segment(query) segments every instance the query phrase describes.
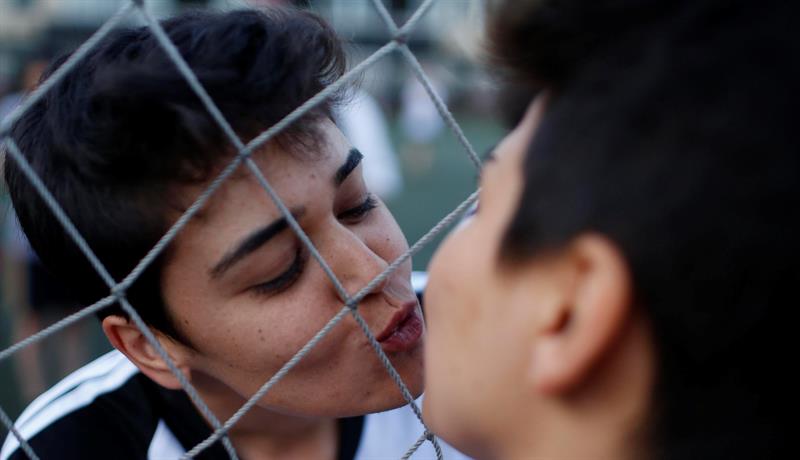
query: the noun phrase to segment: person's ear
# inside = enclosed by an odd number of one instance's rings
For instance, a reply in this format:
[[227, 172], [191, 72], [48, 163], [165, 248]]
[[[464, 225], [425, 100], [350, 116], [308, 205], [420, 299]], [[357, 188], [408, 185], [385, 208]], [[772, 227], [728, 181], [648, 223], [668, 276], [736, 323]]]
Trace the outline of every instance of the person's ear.
[[[102, 329], [113, 346], [122, 353], [139, 368], [142, 373], [163, 387], [170, 389], [182, 389], [179, 381], [158, 352], [134, 323], [126, 318], [118, 315], [110, 315], [102, 320]], [[191, 379], [190, 367], [188, 363], [188, 350], [182, 345], [158, 331], [151, 329], [156, 338], [172, 360], [187, 379]]]
[[586, 381], [593, 367], [613, 351], [614, 342], [621, 335], [632, 312], [632, 281], [629, 269], [622, 252], [607, 238], [594, 234], [584, 234], [573, 240], [556, 258], [550, 280], [552, 288], [539, 323], [530, 360], [530, 377], [535, 388], [542, 393], [554, 395], [567, 393]]

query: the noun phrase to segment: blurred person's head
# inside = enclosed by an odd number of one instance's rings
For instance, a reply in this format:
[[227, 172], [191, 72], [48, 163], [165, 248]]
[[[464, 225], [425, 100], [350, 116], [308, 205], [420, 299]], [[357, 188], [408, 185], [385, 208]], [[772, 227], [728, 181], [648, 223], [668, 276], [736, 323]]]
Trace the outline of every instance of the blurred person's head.
[[492, 12], [490, 36], [499, 61], [510, 66], [524, 82], [544, 90], [515, 129], [498, 147], [482, 173], [479, 211], [447, 239], [431, 263], [426, 309], [429, 326], [425, 413], [434, 431], [470, 454], [495, 458], [775, 458], [788, 450], [795, 390], [791, 373], [793, 299], [800, 279], [796, 213], [800, 206], [800, 141], [794, 128], [800, 77], [800, 40], [794, 25], [800, 6], [791, 2], [697, 1], [573, 1], [509, 2]]
[[25, 62], [25, 63], [20, 74], [19, 83], [19, 87], [21, 91], [29, 92], [33, 90], [36, 86], [49, 63], [48, 59], [42, 58], [35, 58]]
[[32, 91], [38, 83], [43, 73], [46, 69], [50, 62], [49, 56], [43, 53], [35, 53], [22, 59], [18, 69], [10, 83], [10, 91], [25, 93]]
[[[117, 281], [125, 277], [235, 156], [235, 149], [146, 27], [113, 31], [14, 126], [10, 135], [89, 245]], [[237, 409], [344, 306], [333, 285], [291, 229], [254, 175], [241, 165], [125, 294], [164, 347], [213, 408]], [[263, 12], [197, 13], [163, 21], [163, 27], [235, 131], [246, 143], [342, 75], [346, 61], [339, 41], [329, 26], [311, 13], [270, 9]], [[331, 111], [341, 93], [319, 105], [251, 156], [351, 295], [357, 292], [407, 249], [407, 244], [390, 212], [363, 184], [360, 152], [352, 148], [331, 120]], [[284, 415], [341, 417], [401, 406], [403, 399], [351, 315], [347, 315], [258, 405]], [[109, 290], [12, 160], [4, 171], [21, 224], [43, 263], [88, 303], [109, 295]], [[361, 312], [415, 396], [421, 392], [421, 315], [410, 281], [410, 263], [405, 264], [363, 299]], [[149, 377], [166, 388], [180, 388], [178, 381], [121, 307], [116, 306], [100, 311], [107, 338]]]
[[18, 71], [7, 87], [3, 83], [0, 79], [0, 122], [17, 107], [22, 99], [31, 91], [35, 88], [41, 77], [49, 62], [45, 57], [33, 56], [26, 59], [24, 59]]

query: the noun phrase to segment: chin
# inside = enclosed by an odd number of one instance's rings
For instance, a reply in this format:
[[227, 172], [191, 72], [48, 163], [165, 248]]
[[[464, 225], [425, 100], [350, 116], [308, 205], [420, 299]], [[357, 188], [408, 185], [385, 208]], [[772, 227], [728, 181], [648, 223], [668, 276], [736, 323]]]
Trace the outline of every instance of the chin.
[[411, 357], [412, 359], [406, 367], [406, 369], [397, 369], [412, 396], [416, 399], [422, 395], [425, 387], [424, 374], [423, 348], [422, 343], [414, 352]]
[[[411, 350], [398, 355], [387, 354], [394, 367], [415, 399], [422, 394], [424, 387], [424, 358], [425, 342], [423, 337], [418, 344]], [[382, 370], [388, 380], [396, 387], [396, 385], [386, 369], [381, 365]]]
[[421, 371], [412, 381], [404, 378], [404, 382], [405, 382], [409, 390], [414, 399], [418, 398], [423, 394], [424, 388], [424, 380]]
[[[381, 385], [372, 395], [373, 397], [365, 413], [383, 412], [401, 407], [409, 403], [403, 396], [399, 388], [386, 371], [385, 381]], [[398, 370], [404, 383], [415, 400], [422, 395], [424, 386], [422, 372], [416, 372], [413, 376]]]
[[[421, 367], [420, 370], [412, 375], [406, 373], [400, 372], [403, 381], [414, 399], [418, 398], [423, 394], [424, 388], [424, 381]], [[387, 371], [387, 376], [391, 384], [393, 393], [397, 396], [397, 405], [400, 406], [406, 404], [407, 402], [403, 397], [396, 383], [389, 377]]]

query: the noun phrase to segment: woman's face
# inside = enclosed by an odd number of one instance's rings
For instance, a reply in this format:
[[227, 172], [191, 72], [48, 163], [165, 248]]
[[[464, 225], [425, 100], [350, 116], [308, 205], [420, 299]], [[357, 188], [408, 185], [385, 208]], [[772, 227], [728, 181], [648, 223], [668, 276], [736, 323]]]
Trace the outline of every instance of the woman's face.
[[[249, 398], [343, 308], [343, 302], [326, 274], [286, 223], [278, 209], [250, 171], [231, 177], [213, 196], [202, 212], [179, 235], [163, 272], [162, 285], [168, 309], [178, 330], [196, 349], [188, 353], [192, 378], [202, 393], [214, 392], [213, 398]], [[407, 242], [387, 208], [365, 188], [359, 153], [353, 149], [333, 123], [326, 120], [318, 124], [317, 152], [289, 153], [274, 146], [254, 157], [255, 162], [322, 255], [350, 295], [355, 294], [407, 250]], [[260, 407], [289, 415], [316, 416], [349, 416], [401, 406], [403, 398], [354, 319], [349, 313], [259, 402]], [[359, 303], [359, 310], [414, 396], [422, 392], [423, 327], [419, 305], [409, 280], [411, 267], [409, 260]], [[198, 188], [184, 190], [189, 202], [198, 194]]]
[[428, 331], [426, 348], [425, 415], [433, 430], [450, 442], [472, 455], [482, 455], [475, 447], [483, 444], [483, 437], [494, 428], [496, 414], [512, 414], [503, 405], [513, 405], [521, 386], [516, 384], [528, 367], [520, 358], [529, 354], [516, 352], [526, 344], [527, 310], [511, 311], [521, 302], [505, 302], [514, 294], [512, 273], [501, 272], [498, 266], [498, 253], [504, 233], [516, 209], [522, 186], [522, 164], [525, 152], [538, 122], [541, 103], [534, 103], [521, 123], [495, 149], [492, 160], [487, 161], [481, 175], [480, 203], [477, 212], [465, 220], [445, 241], [434, 256], [429, 268], [429, 280], [425, 294]]

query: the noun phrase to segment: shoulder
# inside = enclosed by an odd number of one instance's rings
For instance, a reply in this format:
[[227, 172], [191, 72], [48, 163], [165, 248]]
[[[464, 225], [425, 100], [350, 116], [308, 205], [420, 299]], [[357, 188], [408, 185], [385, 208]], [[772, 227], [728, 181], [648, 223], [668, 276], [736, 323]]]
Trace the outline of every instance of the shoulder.
[[[423, 434], [425, 429], [409, 405], [397, 409], [365, 416], [364, 425], [360, 444], [354, 460], [379, 459], [393, 459], [402, 458]], [[438, 438], [445, 460], [467, 460], [468, 458], [450, 446]], [[424, 442], [411, 458], [418, 459], [436, 459], [436, 454], [430, 442]], [[416, 401], [418, 406], [422, 408], [422, 397]]]
[[[156, 419], [152, 427], [148, 426], [150, 417], [141, 417], [142, 413], [148, 413], [148, 403], [141, 388], [142, 376], [133, 364], [115, 350], [103, 356], [83, 367], [70, 375], [33, 401], [15, 422], [15, 427], [41, 458], [90, 458], [95, 453], [105, 457], [110, 452], [119, 452], [120, 447], [136, 444], [141, 433], [155, 430]], [[18, 441], [13, 435], [9, 435], [0, 451], [0, 460], [16, 458], [22, 454]]]

